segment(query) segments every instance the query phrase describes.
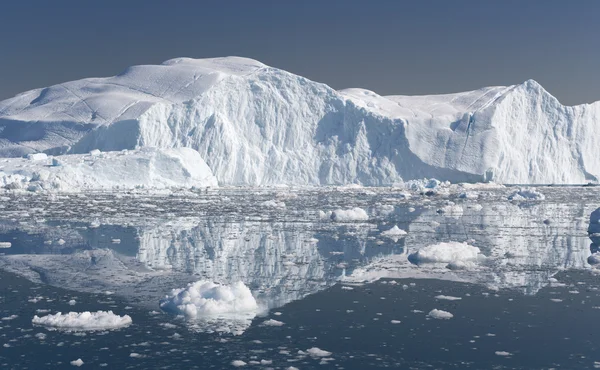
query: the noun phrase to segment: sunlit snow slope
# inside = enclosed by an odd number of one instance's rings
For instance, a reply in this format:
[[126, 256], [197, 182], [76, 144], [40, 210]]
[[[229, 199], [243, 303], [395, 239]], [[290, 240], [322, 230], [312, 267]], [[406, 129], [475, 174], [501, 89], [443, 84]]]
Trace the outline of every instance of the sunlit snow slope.
[[316, 185], [359, 183], [365, 185], [384, 185], [406, 180], [425, 177], [458, 182], [494, 181], [504, 183], [587, 183], [600, 177], [600, 149], [596, 142], [600, 135], [600, 103], [570, 107], [565, 107], [533, 80], [511, 87], [492, 87], [464, 93], [430, 96], [380, 96], [370, 91], [359, 89], [336, 91], [327, 86], [247, 58], [229, 57], [212, 59], [172, 59], [160, 65], [135, 66], [114, 77], [85, 79], [30, 91], [0, 103], [0, 156], [15, 157], [39, 151], [54, 155], [81, 154], [94, 150], [112, 151], [142, 147], [172, 148], [187, 147], [197, 150], [221, 185], [257, 185], [280, 184]]

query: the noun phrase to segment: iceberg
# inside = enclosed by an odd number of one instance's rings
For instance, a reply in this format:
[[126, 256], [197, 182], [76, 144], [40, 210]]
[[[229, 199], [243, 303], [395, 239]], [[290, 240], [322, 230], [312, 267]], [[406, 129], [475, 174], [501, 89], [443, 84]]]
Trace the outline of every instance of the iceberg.
[[133, 66], [114, 77], [84, 79], [28, 91], [0, 103], [0, 157], [30, 156], [36, 162], [45, 160], [41, 154], [57, 156], [84, 154], [93, 151], [112, 152], [150, 147], [157, 150], [187, 148], [198, 152], [198, 167], [206, 164], [220, 185], [358, 185], [382, 186], [426, 177], [455, 182], [478, 182], [491, 181], [508, 184], [579, 184], [597, 181], [600, 174], [600, 148], [596, 143], [600, 130], [600, 103], [566, 107], [533, 80], [511, 86], [488, 87], [463, 93], [421, 96], [382, 96], [364, 89], [335, 90], [325, 85], [247, 58], [227, 57], [207, 59], [175, 58], [158, 65]]
[[87, 311], [82, 313], [70, 312], [66, 314], [59, 313], [39, 317], [35, 315], [31, 322], [35, 325], [44, 326], [50, 328], [77, 331], [114, 329], [127, 326], [131, 324], [133, 319], [128, 315], [120, 316], [115, 314], [111, 311], [103, 311], [91, 312]]

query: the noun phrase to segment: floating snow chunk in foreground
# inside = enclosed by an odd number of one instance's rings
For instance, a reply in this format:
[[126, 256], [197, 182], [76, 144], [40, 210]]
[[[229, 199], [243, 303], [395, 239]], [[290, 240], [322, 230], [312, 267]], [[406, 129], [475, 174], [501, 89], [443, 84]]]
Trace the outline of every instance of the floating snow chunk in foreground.
[[359, 221], [365, 221], [369, 219], [369, 217], [365, 210], [356, 206], [355, 208], [345, 210], [341, 209], [334, 210], [331, 214], [330, 218], [334, 221], [338, 222]]
[[427, 246], [408, 256], [409, 261], [416, 263], [460, 263], [476, 261], [480, 254], [480, 249], [476, 247], [468, 245], [467, 243], [451, 242], [443, 242], [438, 244]]
[[507, 198], [512, 201], [525, 201], [529, 200], [534, 201], [540, 201], [545, 199], [545, 196], [534, 188], [522, 188], [515, 191]]
[[449, 312], [441, 310], [436, 309], [432, 309], [428, 314], [429, 317], [436, 319], [449, 319], [453, 318], [454, 315]]
[[160, 306], [163, 310], [185, 315], [188, 318], [194, 318], [203, 316], [255, 312], [258, 310], [258, 305], [249, 288], [242, 281], [229, 285], [221, 285], [205, 280], [201, 280], [194, 283], [190, 283], [186, 288], [173, 289], [170, 294], [161, 301]]
[[247, 365], [247, 363], [241, 360], [235, 360], [231, 362], [231, 365], [235, 367], [242, 367]]
[[0, 248], [3, 249], [11, 248], [12, 245], [11, 242], [0, 242]]
[[39, 318], [36, 314], [32, 320], [32, 324], [43, 326], [50, 328], [78, 331], [93, 330], [98, 330], [113, 329], [127, 326], [132, 323], [131, 317], [127, 315], [121, 316], [115, 314], [111, 311], [105, 311], [89, 312], [87, 311], [82, 313], [72, 312], [65, 314], [58, 313], [54, 315], [47, 315]]

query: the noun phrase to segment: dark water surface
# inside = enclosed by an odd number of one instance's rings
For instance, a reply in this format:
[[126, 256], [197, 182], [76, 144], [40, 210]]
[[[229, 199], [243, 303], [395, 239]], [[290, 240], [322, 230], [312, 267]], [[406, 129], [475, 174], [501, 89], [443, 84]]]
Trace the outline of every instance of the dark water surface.
[[[599, 188], [537, 188], [546, 196], [544, 200], [507, 201], [513, 189], [436, 189], [432, 191], [393, 189], [231, 189], [167, 194], [129, 193], [55, 194], [6, 193], [0, 201], [0, 242], [11, 242], [0, 257], [0, 368], [17, 369], [75, 368], [70, 362], [81, 357], [84, 368], [234, 368], [232, 361], [245, 361], [245, 368], [340, 368], [349, 369], [388, 368], [481, 369], [578, 369], [600, 367], [599, 336], [600, 295], [595, 258], [598, 248]], [[200, 318], [191, 320], [160, 310], [159, 301], [171, 290], [202, 279], [228, 285], [240, 280], [249, 287], [261, 309], [247, 318], [220, 317], [218, 322]], [[117, 330], [86, 332], [58, 331], [32, 325], [33, 315], [99, 310], [130, 315], [134, 324]], [[438, 242], [465, 242], [480, 249], [482, 257], [459, 267], [446, 263], [411, 264], [409, 254]], [[368, 220], [334, 222], [323, 212], [360, 207], [369, 214]], [[405, 237], [391, 238], [381, 234], [395, 225], [409, 233]], [[434, 319], [427, 314], [434, 308], [452, 313], [451, 319]], [[282, 321], [282, 326], [263, 325], [267, 319]], [[440, 295], [459, 299], [439, 299]]]

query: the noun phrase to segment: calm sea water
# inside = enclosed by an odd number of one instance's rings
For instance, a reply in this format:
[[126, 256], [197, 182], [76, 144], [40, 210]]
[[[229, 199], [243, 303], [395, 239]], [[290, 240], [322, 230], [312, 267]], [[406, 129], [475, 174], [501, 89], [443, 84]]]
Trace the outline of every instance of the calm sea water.
[[[69, 362], [81, 358], [84, 368], [234, 368], [232, 361], [245, 361], [245, 368], [371, 368], [576, 369], [600, 367], [600, 355], [596, 349], [600, 303], [598, 277], [588, 258], [596, 251], [595, 235], [589, 235], [591, 215], [600, 205], [596, 188], [537, 188], [547, 197], [541, 201], [511, 202], [507, 199], [513, 189], [473, 189], [468, 200], [461, 191], [412, 192], [396, 189], [233, 189], [167, 194], [126, 193], [56, 194], [8, 194], [1, 200], [0, 241], [11, 243], [0, 259], [0, 367], [10, 369], [74, 368]], [[241, 280], [249, 287], [262, 309], [248, 319], [191, 320], [160, 310], [159, 301], [172, 289], [202, 279], [228, 284]], [[132, 316], [133, 324], [115, 331], [64, 332], [31, 325], [34, 314], [107, 310]], [[480, 249], [482, 258], [456, 271], [446, 263], [414, 265], [407, 256], [424, 247], [441, 242], [465, 242]], [[334, 222], [318, 212], [360, 207], [369, 214], [369, 220]], [[408, 232], [405, 237], [391, 238], [380, 234], [395, 225]], [[427, 314], [434, 308], [452, 313], [452, 319], [434, 319]], [[268, 318], [282, 321], [282, 326], [263, 325]], [[317, 356], [307, 350], [315, 347], [327, 352]], [[440, 295], [461, 299], [440, 299]]]

